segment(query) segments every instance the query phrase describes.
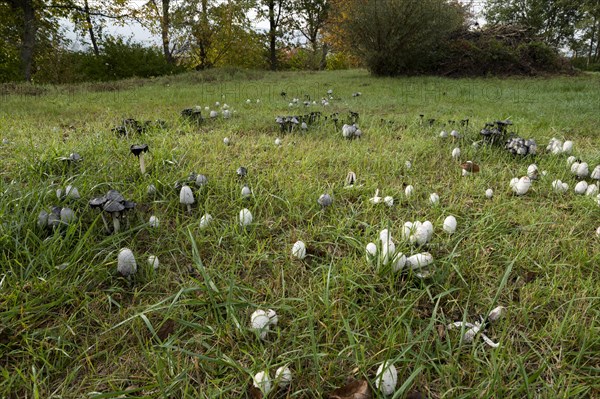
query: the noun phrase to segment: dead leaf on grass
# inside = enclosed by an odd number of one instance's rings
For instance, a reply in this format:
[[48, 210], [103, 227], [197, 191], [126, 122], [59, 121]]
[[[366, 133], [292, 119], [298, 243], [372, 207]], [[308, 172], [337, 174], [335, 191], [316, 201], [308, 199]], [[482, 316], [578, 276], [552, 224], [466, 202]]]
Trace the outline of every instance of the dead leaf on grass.
[[344, 386], [337, 389], [333, 391], [329, 394], [329, 399], [372, 399], [373, 397], [372, 393], [367, 381], [363, 379], [364, 380], [353, 380]]

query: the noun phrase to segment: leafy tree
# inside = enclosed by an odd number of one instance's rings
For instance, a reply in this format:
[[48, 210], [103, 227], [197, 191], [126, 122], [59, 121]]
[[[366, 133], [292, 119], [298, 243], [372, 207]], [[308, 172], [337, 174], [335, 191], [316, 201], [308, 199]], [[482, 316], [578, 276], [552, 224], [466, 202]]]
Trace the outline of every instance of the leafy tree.
[[339, 44], [341, 48], [352, 52], [362, 59], [371, 72], [377, 75], [393, 75], [419, 72], [425, 69], [436, 55], [434, 51], [435, 45], [444, 39], [448, 33], [463, 25], [465, 12], [458, 4], [442, 0], [424, 0], [417, 2], [413, 0], [338, 0], [334, 2], [335, 28], [329, 32], [333, 37], [333, 42]]
[[530, 28], [548, 44], [557, 48], [567, 45], [574, 40], [576, 32], [576, 24], [581, 20], [583, 9], [581, 0], [489, 0], [485, 10], [486, 19], [492, 24], [515, 24]]
[[[308, 43], [313, 53], [312, 59], [310, 63], [313, 68], [319, 67], [321, 69], [325, 69], [326, 65], [326, 59], [328, 48], [327, 44], [322, 40], [323, 36], [323, 31], [328, 18], [330, 4], [328, 0], [294, 0], [292, 4], [294, 13], [292, 27], [300, 33]], [[319, 52], [321, 52], [321, 56], [319, 58]]]
[[256, 4], [258, 17], [261, 18], [267, 19], [269, 25], [269, 29], [267, 33], [269, 52], [269, 64], [271, 70], [277, 70], [278, 65], [277, 58], [277, 39], [282, 37], [282, 27], [289, 24], [291, 18], [292, 0], [259, 0]]

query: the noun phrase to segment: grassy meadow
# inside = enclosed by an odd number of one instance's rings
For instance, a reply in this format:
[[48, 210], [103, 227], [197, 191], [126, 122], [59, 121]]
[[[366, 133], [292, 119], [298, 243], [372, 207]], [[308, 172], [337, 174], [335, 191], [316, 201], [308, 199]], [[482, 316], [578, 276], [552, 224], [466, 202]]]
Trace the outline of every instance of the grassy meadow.
[[[530, 79], [373, 78], [364, 71], [270, 73], [223, 70], [154, 79], [54, 87], [3, 86], [0, 99], [0, 398], [245, 398], [255, 373], [288, 365], [294, 377], [290, 386], [269, 397], [322, 398], [351, 378], [369, 380], [375, 397], [384, 397], [374, 387], [377, 366], [388, 359], [395, 364], [399, 378], [394, 398], [600, 398], [600, 237], [600, 208], [595, 196], [576, 195], [566, 156], [543, 152], [551, 137], [574, 141], [573, 154], [593, 168], [600, 163], [600, 76]], [[421, 279], [409, 270], [397, 272], [367, 263], [364, 247], [388, 227], [398, 249], [407, 255], [428, 251], [434, 257], [431, 276]], [[472, 146], [485, 122], [510, 118], [518, 136], [535, 139], [541, 151], [536, 157], [515, 157], [500, 147]], [[350, 110], [360, 113], [361, 139], [349, 141], [325, 118], [304, 133], [281, 134], [274, 117], [320, 111], [325, 116], [337, 111], [343, 121]], [[89, 208], [88, 201], [114, 188], [137, 204], [118, 234], [106, 234], [99, 211]], [[449, 331], [444, 326], [455, 321], [474, 322], [500, 304], [506, 308], [505, 316], [484, 331], [499, 347], [489, 348], [479, 336], [470, 343], [462, 342], [460, 329]], [[180, 110], [197, 105], [217, 110], [215, 102], [230, 105], [232, 119], [207, 120], [199, 126], [181, 119]], [[185, 212], [174, 184], [194, 172], [208, 176], [208, 185], [197, 190], [191, 215]], [[427, 247], [418, 249], [401, 239], [403, 223], [430, 220], [435, 231]], [[38, 213], [55, 205], [72, 208], [78, 220], [54, 230], [38, 228]], [[119, 139], [111, 130], [126, 118], [167, 121], [167, 129], [153, 128], [142, 134]], [[250, 327], [250, 315], [257, 309], [275, 309], [280, 320], [263, 341]], [[512, 194], [510, 178], [524, 176], [532, 162], [545, 172], [523, 197]], [[129, 280], [117, 274], [117, 255], [123, 246], [131, 249], [137, 260], [138, 272]], [[143, 143], [149, 144], [145, 176], [128, 147]], [[480, 173], [462, 178], [459, 163], [470, 159], [480, 165]], [[57, 199], [56, 191], [70, 185], [78, 188], [81, 199]], [[292, 257], [291, 248], [298, 239], [306, 243], [308, 256], [303, 260]], [[376, 190], [395, 199], [393, 207], [369, 202]], [[248, 208], [255, 218], [245, 229], [236, 221], [241, 208]], [[459, 225], [452, 236], [441, 229], [446, 216], [455, 215]], [[462, 135], [461, 140], [439, 139], [440, 130], [456, 128]], [[556, 178], [570, 184], [567, 193], [554, 193], [551, 183]], [[323, 210], [316, 201], [322, 193], [332, 194], [333, 204]], [[343, 188], [349, 170], [357, 173], [357, 188]], [[75, 151], [84, 158], [77, 164], [58, 160]], [[206, 212], [214, 218], [208, 228], [200, 229], [199, 219]], [[249, 200], [239, 194], [244, 182], [254, 191]], [[161, 261], [156, 272], [146, 261], [152, 253]], [[329, 88], [333, 91], [329, 106], [319, 104]], [[243, 182], [235, 173], [240, 165], [249, 170]], [[151, 214], [160, 219], [160, 227], [148, 226]], [[461, 147], [460, 161], [450, 156], [454, 147]], [[433, 191], [441, 198], [436, 206], [428, 202]], [[414, 196], [406, 198], [405, 185], [414, 185]], [[308, 93], [317, 105], [301, 105]], [[153, 197], [146, 192], [149, 183], [158, 189]], [[493, 199], [484, 196], [487, 188], [494, 189]], [[299, 105], [288, 106], [293, 97], [299, 98]], [[467, 129], [457, 122], [469, 118]]]

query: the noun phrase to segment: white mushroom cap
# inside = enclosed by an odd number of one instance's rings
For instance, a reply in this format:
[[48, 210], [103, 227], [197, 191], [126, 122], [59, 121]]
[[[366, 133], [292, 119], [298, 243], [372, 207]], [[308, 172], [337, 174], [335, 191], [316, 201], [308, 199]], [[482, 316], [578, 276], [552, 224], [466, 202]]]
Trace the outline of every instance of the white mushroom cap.
[[570, 166], [576, 161], [576, 157], [574, 156], [569, 156], [567, 159], [567, 165]]
[[280, 388], [284, 388], [286, 387], [291, 383], [292, 379], [292, 374], [290, 369], [286, 366], [282, 366], [277, 369], [275, 373], [275, 380]]
[[405, 196], [408, 198], [410, 198], [414, 192], [414, 187], [411, 185], [407, 185], [405, 189]]
[[265, 397], [268, 395], [272, 388], [272, 384], [269, 376], [268, 371], [261, 371], [256, 373], [253, 379], [253, 385], [261, 391]]
[[67, 198], [75, 199], [79, 199], [81, 197], [77, 188], [71, 185], [68, 185], [65, 190], [65, 194]]
[[193, 204], [195, 201], [193, 193], [190, 187], [186, 185], [185, 185], [181, 188], [180, 195], [180, 203], [186, 205]]
[[306, 256], [306, 247], [303, 241], [298, 241], [296, 242], [295, 242], [292, 248], [292, 256], [293, 256], [299, 259], [304, 259]]
[[599, 226], [596, 231], [596, 236], [600, 238], [600, 226]]
[[388, 207], [392, 207], [394, 203], [394, 201], [393, 197], [389, 196], [387, 196], [384, 198], [384, 202]]
[[452, 158], [457, 159], [459, 159], [461, 154], [461, 152], [460, 148], [457, 147], [452, 150]]
[[402, 228], [402, 238], [406, 240], [409, 240], [412, 233], [414, 229], [413, 228], [413, 223], [411, 222], [405, 222]]
[[158, 218], [156, 216], [152, 215], [149, 219], [149, 226], [153, 228], [158, 228], [160, 224], [160, 222]]
[[436, 205], [439, 201], [439, 195], [437, 193], [434, 193], [430, 194], [429, 200], [432, 205]]
[[494, 193], [492, 189], [490, 188], [488, 188], [485, 192], [486, 197], [489, 199], [491, 199], [492, 198]]
[[406, 264], [413, 269], [421, 268], [427, 266], [433, 262], [433, 256], [427, 252], [419, 253], [411, 256], [406, 259]]
[[586, 181], [581, 181], [576, 184], [574, 189], [575, 193], [581, 195], [585, 194], [588, 187], [588, 185]]
[[505, 312], [506, 308], [502, 306], [499, 306], [495, 308], [488, 314], [488, 319], [492, 322], [494, 322], [500, 319]]
[[538, 168], [536, 164], [532, 164], [528, 166], [527, 173], [528, 177], [532, 179], [537, 179], [539, 172]]
[[367, 260], [369, 263], [373, 261], [375, 258], [377, 254], [377, 247], [375, 243], [370, 242], [370, 243], [367, 244], [366, 249], [366, 256]]
[[245, 208], [240, 211], [239, 216], [239, 222], [241, 226], [246, 226], [252, 223], [253, 219], [253, 217], [250, 211], [246, 208]]
[[150, 255], [148, 258], [148, 265], [152, 267], [153, 267], [154, 270], [157, 270], [159, 267], [160, 263], [158, 257], [154, 255]]
[[200, 218], [199, 225], [200, 229], [204, 229], [209, 226], [213, 219], [213, 218], [210, 214], [206, 213]]
[[259, 333], [260, 339], [265, 339], [269, 330], [270, 322], [271, 324], [271, 319], [266, 311], [262, 310], [263, 309], [259, 309], [252, 313], [251, 318], [251, 329]]
[[578, 164], [575, 174], [580, 178], [584, 178], [588, 176], [589, 174], [588, 164], [584, 162], [583, 162], [579, 164]]
[[600, 180], [600, 165], [597, 165], [592, 172], [590, 177], [593, 179], [598, 180]]
[[119, 253], [117, 261], [118, 261], [117, 267], [117, 271], [124, 276], [128, 277], [136, 273], [137, 269], [137, 265], [133, 254], [131, 250], [127, 248], [122, 248]]
[[388, 396], [392, 395], [395, 391], [397, 383], [397, 372], [395, 367], [390, 361], [386, 361], [379, 366], [376, 373], [375, 382], [376, 387], [381, 391], [384, 396]]
[[269, 324], [275, 326], [278, 324], [278, 316], [275, 310], [271, 309], [268, 309], [267, 311], [267, 315], [269, 318]]
[[223, 142], [225, 145], [229, 145], [230, 143], [230, 139], [227, 137], [226, 136], [223, 140]]
[[281, 146], [282, 142], [283, 141], [279, 138], [276, 138], [274, 143], [275, 143], [276, 146]]
[[562, 152], [565, 153], [569, 153], [572, 151], [573, 147], [573, 142], [569, 140], [565, 141], [562, 147]]
[[599, 190], [597, 185], [595, 184], [589, 184], [586, 190], [586, 193], [584, 193], [588, 196], [593, 196], [597, 194]]
[[457, 225], [457, 221], [455, 217], [451, 215], [447, 217], [446, 217], [443, 223], [443, 230], [447, 232], [448, 234], [452, 234], [455, 232]]
[[403, 253], [399, 252], [398, 251], [395, 255], [392, 266], [392, 270], [393, 272], [397, 272], [403, 269], [406, 263], [406, 257]]

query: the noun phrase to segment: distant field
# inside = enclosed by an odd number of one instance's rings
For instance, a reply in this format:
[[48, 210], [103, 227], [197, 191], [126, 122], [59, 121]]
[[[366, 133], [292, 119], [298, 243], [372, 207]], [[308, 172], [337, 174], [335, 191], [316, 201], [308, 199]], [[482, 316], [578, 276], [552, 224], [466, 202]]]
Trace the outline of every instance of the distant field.
[[[600, 205], [596, 196], [576, 195], [566, 154], [550, 155], [544, 151], [551, 137], [575, 142], [572, 155], [588, 163], [590, 173], [600, 162], [600, 75], [545, 79], [371, 78], [365, 71], [269, 73], [226, 70], [153, 79], [59, 87], [3, 86], [0, 91], [0, 398], [245, 398], [255, 373], [288, 365], [294, 378], [290, 386], [269, 397], [322, 398], [351, 378], [368, 380], [376, 398], [375, 375], [379, 363], [391, 359], [399, 373], [395, 399], [419, 393], [428, 398], [600, 398], [600, 237]], [[432, 275], [422, 279], [406, 268], [399, 272], [367, 262], [365, 249], [387, 227], [399, 252], [409, 255], [427, 251], [433, 256]], [[539, 155], [517, 158], [500, 147], [473, 146], [486, 122], [509, 118], [517, 135], [537, 140]], [[107, 234], [99, 210], [88, 207], [88, 200], [104, 195], [111, 188], [137, 204], [122, 220], [119, 234]], [[500, 304], [506, 308], [504, 316], [484, 332], [499, 347], [491, 348], [477, 335], [471, 343], [461, 342], [461, 330], [446, 331], [446, 325], [456, 321], [474, 322]], [[274, 119], [279, 115], [302, 115], [319, 110], [323, 117], [305, 132], [281, 133]], [[435, 228], [430, 242], [420, 249], [401, 238], [404, 222], [429, 220]], [[199, 189], [191, 182], [196, 201], [188, 215], [175, 186], [193, 172], [206, 175], [209, 184]], [[38, 215], [55, 205], [72, 209], [77, 219], [53, 229], [38, 227]], [[250, 327], [250, 315], [257, 309], [275, 309], [279, 320], [262, 341]], [[166, 128], [152, 127], [143, 133], [120, 138], [111, 130], [127, 118], [165, 122]], [[362, 139], [347, 141], [327, 116], [338, 111], [341, 126], [350, 111], [358, 112]], [[544, 172], [523, 197], [512, 194], [510, 178], [524, 176], [533, 162]], [[117, 274], [117, 255], [123, 246], [136, 256], [138, 271], [130, 280]], [[198, 126], [179, 117], [182, 109], [199, 105], [206, 120]], [[131, 144], [148, 144], [145, 176], [130, 149]], [[460, 164], [470, 159], [482, 167], [480, 173], [461, 178]], [[298, 239], [306, 244], [307, 256], [303, 261], [292, 257], [292, 246]], [[57, 198], [56, 189], [76, 186], [80, 199]], [[449, 214], [457, 217], [457, 231], [450, 236], [441, 227]], [[244, 229], [237, 222], [242, 208], [250, 209], [254, 221]], [[368, 201], [376, 191], [395, 200], [392, 207]], [[457, 141], [438, 137], [441, 130], [457, 130], [463, 137]], [[558, 178], [570, 186], [566, 193], [554, 193], [551, 182]], [[322, 210], [316, 199], [329, 192], [334, 204]], [[356, 188], [343, 188], [349, 170], [357, 174]], [[161, 261], [156, 272], [146, 261], [152, 253]], [[213, 223], [201, 230], [200, 217], [209, 212]], [[240, 196], [243, 183], [254, 191], [250, 199]], [[75, 152], [82, 156], [81, 162], [59, 160]], [[225, 102], [233, 113], [230, 119], [221, 118]], [[249, 171], [243, 180], [235, 172], [242, 165]], [[204, 106], [221, 114], [211, 121]], [[412, 198], [405, 195], [405, 185], [415, 186]], [[152, 214], [161, 222], [157, 228], [148, 224]], [[438, 193], [439, 204], [431, 206], [429, 196]], [[450, 155], [456, 146], [462, 150], [457, 161]], [[320, 102], [332, 89], [328, 107]], [[158, 190], [153, 196], [146, 192], [150, 183]], [[491, 200], [484, 195], [489, 187], [495, 192]], [[309, 98], [317, 104], [306, 107], [301, 103]]]

